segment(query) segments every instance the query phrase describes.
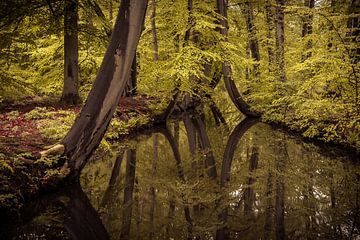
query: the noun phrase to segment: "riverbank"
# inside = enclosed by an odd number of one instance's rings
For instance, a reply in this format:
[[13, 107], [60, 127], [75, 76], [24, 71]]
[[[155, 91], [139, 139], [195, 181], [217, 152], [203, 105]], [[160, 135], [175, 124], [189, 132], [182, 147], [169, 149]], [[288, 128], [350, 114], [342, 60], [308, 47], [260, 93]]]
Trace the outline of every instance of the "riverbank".
[[[21, 105], [14, 103], [1, 108], [0, 113], [0, 180], [1, 184], [0, 193], [0, 208], [12, 209], [16, 209], [20, 208], [22, 203], [37, 196], [42, 192], [56, 188], [65, 178], [67, 174], [67, 170], [62, 168], [65, 159], [54, 157], [41, 158], [39, 152], [60, 141], [65, 135], [72, 125], [76, 117], [80, 110], [80, 106], [64, 106], [60, 104], [46, 100], [31, 100], [26, 103]], [[106, 149], [109, 145], [108, 141], [129, 135], [142, 129], [149, 128], [160, 122], [161, 111], [157, 110], [155, 106], [159, 106], [159, 101], [155, 99], [142, 96], [133, 98], [131, 97], [122, 98], [119, 104], [114, 117], [105, 136], [100, 145], [99, 150]]]
[[[56, 157], [41, 158], [39, 152], [48, 146], [58, 143], [63, 138], [70, 128], [80, 110], [80, 106], [63, 106], [56, 102], [40, 100], [29, 100], [24, 105], [10, 104], [0, 109], [0, 180], [1, 184], [0, 193], [0, 208], [19, 208], [25, 200], [36, 197], [39, 193], [53, 189], [58, 187], [67, 175], [67, 169], [61, 169], [65, 159]], [[137, 132], [142, 129], [147, 129], [162, 121], [159, 117], [163, 111], [158, 108], [159, 100], [143, 96], [122, 98], [115, 115], [104, 138], [100, 144], [99, 151], [109, 148], [109, 141], [128, 136]], [[319, 126], [325, 126], [327, 130], [337, 131], [339, 128], [331, 128], [332, 125], [326, 126], [323, 122], [311, 124], [313, 120], [308, 120], [306, 125], [289, 117], [285, 118], [270, 117], [266, 113], [262, 120], [278, 128], [282, 128], [303, 136], [307, 141], [341, 147], [344, 151], [359, 154], [359, 141], [356, 136], [359, 132], [359, 124], [354, 123], [353, 128], [343, 128], [335, 135], [330, 138], [328, 132], [320, 130]], [[355, 139], [346, 141], [351, 138], [345, 135], [350, 134], [355, 135]], [[311, 128], [318, 130], [311, 132]], [[340, 124], [341, 122], [332, 124]]]

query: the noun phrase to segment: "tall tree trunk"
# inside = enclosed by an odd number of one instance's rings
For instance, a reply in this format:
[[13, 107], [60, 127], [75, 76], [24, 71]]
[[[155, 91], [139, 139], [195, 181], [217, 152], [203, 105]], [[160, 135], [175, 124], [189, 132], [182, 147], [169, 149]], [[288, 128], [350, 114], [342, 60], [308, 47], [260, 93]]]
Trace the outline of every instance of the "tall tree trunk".
[[[222, 69], [226, 88], [228, 92], [231, 99], [237, 108], [245, 115], [251, 117], [256, 117], [260, 116], [260, 114], [251, 110], [250, 111], [250, 107], [245, 101], [238, 90], [233, 79], [231, 77], [231, 69], [228, 62], [225, 60], [223, 60], [222, 65]], [[223, 17], [219, 20], [222, 27], [220, 30], [225, 42], [228, 42], [228, 30], [227, 11], [227, 7], [225, 3], [225, 0], [217, 0], [217, 9], [219, 14]]]
[[124, 91], [123, 95], [127, 97], [134, 96], [136, 96], [137, 92], [137, 58], [136, 54], [135, 54], [132, 62], [130, 75], [129, 80]]
[[277, 73], [276, 71], [277, 77], [279, 82], [286, 82], [285, 65], [285, 59], [284, 54], [285, 50], [284, 45], [284, 5], [285, 0], [276, 0], [276, 49], [276, 53]]
[[254, 60], [255, 62], [254, 66], [254, 70], [256, 81], [260, 81], [260, 54], [258, 42], [256, 35], [256, 29], [254, 24], [254, 20], [253, 9], [252, 4], [250, 0], [246, 0], [245, 3], [244, 15], [245, 17], [248, 33], [249, 42], [249, 46], [251, 54], [251, 56]]
[[272, 0], [266, 0], [265, 7], [265, 12], [267, 27], [267, 42], [268, 62], [268, 69], [269, 73], [273, 73], [275, 69], [274, 68], [275, 59], [274, 55], [273, 46], [271, 39], [273, 39], [274, 23], [274, 13], [272, 4]]
[[356, 15], [349, 18], [347, 22], [347, 26], [349, 30], [347, 34], [347, 39], [350, 43], [354, 44], [354, 47], [349, 47], [349, 56], [351, 59], [352, 69], [352, 73], [354, 81], [355, 99], [354, 103], [356, 107], [358, 115], [359, 113], [360, 115], [360, 107], [359, 92], [360, 82], [358, 78], [358, 71], [355, 66], [357, 65], [360, 59], [360, 47], [358, 43], [359, 43], [360, 30], [360, 19], [359, 15], [360, 11], [360, 0], [351, 0], [351, 3], [348, 12], [352, 15]]
[[[312, 34], [312, 28], [313, 14], [311, 13], [306, 13], [304, 17], [302, 29], [302, 36], [303, 38], [311, 34]], [[315, 0], [304, 0], [304, 6], [308, 8], [309, 8], [310, 11], [314, 8]], [[305, 48], [305, 51], [307, 51], [312, 48], [312, 42], [311, 40], [307, 40]], [[311, 57], [311, 52], [307, 52], [302, 56], [302, 60], [304, 61], [310, 57]]]
[[124, 196], [123, 207], [123, 214], [121, 231], [120, 235], [120, 239], [130, 239], [130, 232], [132, 213], [133, 195], [135, 180], [136, 158], [136, 150], [132, 149], [131, 150], [127, 150], [127, 159], [126, 164], [125, 183]]
[[155, 0], [152, 0], [151, 4], [152, 8], [152, 13], [150, 17], [151, 25], [152, 38], [153, 44], [153, 57], [154, 61], [158, 61], [159, 60], [158, 45], [157, 34], [156, 23], [155, 19], [156, 21], [156, 4]]
[[64, 15], [64, 79], [63, 90], [62, 94], [61, 101], [66, 104], [76, 104], [80, 103], [80, 99], [78, 91], [79, 86], [78, 79], [79, 72], [78, 61], [78, 0], [65, 0]]
[[100, 142], [112, 118], [122, 93], [129, 78], [131, 66], [139, 39], [146, 10], [147, 4], [147, 0], [122, 0], [115, 26], [111, 39], [95, 81], [89, 94], [86, 103], [78, 117], [68, 133], [61, 143], [48, 150], [41, 153], [43, 155], [58, 153], [62, 153], [67, 157], [71, 172], [70, 177], [77, 177], [91, 154]]

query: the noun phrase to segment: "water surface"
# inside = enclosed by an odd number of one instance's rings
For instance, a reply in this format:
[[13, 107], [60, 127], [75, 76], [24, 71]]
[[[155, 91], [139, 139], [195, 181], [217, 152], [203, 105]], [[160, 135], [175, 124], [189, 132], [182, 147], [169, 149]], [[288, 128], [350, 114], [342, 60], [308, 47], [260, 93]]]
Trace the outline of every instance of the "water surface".
[[81, 185], [70, 186], [55, 194], [41, 198], [25, 207], [20, 217], [20, 223], [8, 223], [6, 229], [2, 228], [1, 239], [266, 239], [359, 239], [360, 215], [359, 217], [360, 170], [355, 157], [333, 148], [316, 146], [288, 133], [252, 119], [246, 119], [234, 124], [217, 126], [213, 120], [197, 115], [183, 114], [180, 120], [169, 122], [167, 127], [158, 128], [149, 133], [109, 145], [103, 150], [98, 150], [84, 170], [81, 177]]

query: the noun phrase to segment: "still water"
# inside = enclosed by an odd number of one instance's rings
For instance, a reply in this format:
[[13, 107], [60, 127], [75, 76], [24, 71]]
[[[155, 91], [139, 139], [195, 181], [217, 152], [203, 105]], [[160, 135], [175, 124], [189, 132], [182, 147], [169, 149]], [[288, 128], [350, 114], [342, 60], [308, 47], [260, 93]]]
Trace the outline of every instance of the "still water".
[[0, 235], [0, 239], [360, 239], [360, 216], [359, 212], [360, 196], [360, 169], [354, 157], [334, 148], [316, 146], [288, 133], [255, 120], [247, 119], [227, 125], [217, 126], [214, 121], [203, 116], [184, 114], [179, 121], [168, 122], [167, 127], [154, 129], [150, 132], [112, 144], [96, 152], [83, 171], [79, 185], [68, 187], [57, 193], [38, 199], [24, 208], [18, 224], [10, 224]]

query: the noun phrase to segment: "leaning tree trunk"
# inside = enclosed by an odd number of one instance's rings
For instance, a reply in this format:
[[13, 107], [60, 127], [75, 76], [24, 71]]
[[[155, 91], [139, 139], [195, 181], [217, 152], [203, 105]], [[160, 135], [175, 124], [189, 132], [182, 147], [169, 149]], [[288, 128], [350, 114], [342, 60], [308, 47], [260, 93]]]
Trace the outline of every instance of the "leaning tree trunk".
[[80, 101], [78, 90], [78, 77], [79, 73], [78, 60], [78, 0], [65, 0], [64, 15], [64, 79], [63, 90], [62, 94], [61, 101], [66, 104], [78, 104]]
[[[222, 69], [226, 88], [228, 92], [231, 99], [237, 108], [245, 115], [251, 117], [256, 117], [260, 116], [260, 114], [251, 110], [250, 111], [250, 107], [245, 101], [238, 90], [233, 79], [231, 77], [231, 69], [229, 63], [224, 60], [222, 63]], [[227, 11], [227, 7], [225, 3], [225, 0], [217, 0], [217, 4], [218, 12], [223, 18], [219, 19], [220, 24], [222, 27], [220, 31], [224, 39], [223, 41], [228, 42], [228, 30]]]
[[89, 94], [85, 105], [70, 130], [60, 144], [46, 151], [42, 152], [42, 156], [53, 153], [64, 154], [68, 159], [68, 163], [71, 170], [71, 176], [77, 177], [90, 155], [99, 144], [104, 135], [116, 108], [130, 74], [130, 70], [137, 46], [139, 40], [143, 22], [145, 16], [147, 5], [147, 0], [122, 0], [111, 39], [95, 81]]

